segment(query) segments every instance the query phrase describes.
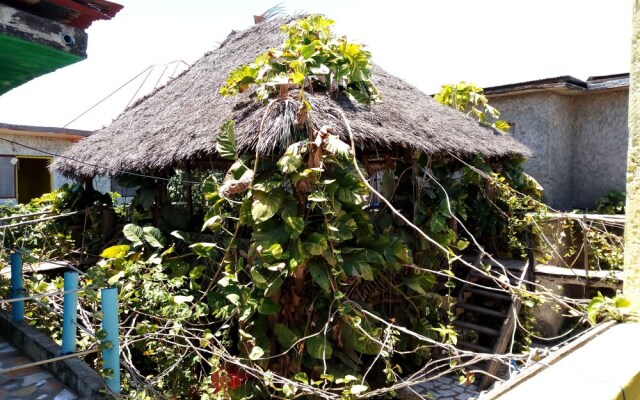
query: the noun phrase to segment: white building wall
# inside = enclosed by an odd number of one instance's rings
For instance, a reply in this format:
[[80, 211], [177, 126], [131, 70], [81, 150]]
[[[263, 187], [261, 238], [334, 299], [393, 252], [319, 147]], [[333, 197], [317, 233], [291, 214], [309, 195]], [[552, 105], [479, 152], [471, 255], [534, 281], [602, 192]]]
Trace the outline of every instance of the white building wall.
[[553, 208], [564, 209], [571, 207], [571, 174], [569, 165], [571, 160], [569, 142], [571, 123], [563, 114], [568, 112], [571, 106], [564, 97], [549, 93], [540, 92], [528, 94], [491, 98], [489, 102], [501, 112], [501, 119], [515, 123], [512, 135], [517, 140], [526, 145], [532, 150], [533, 154], [524, 165], [525, 171], [540, 183], [545, 190], [544, 194], [546, 202]]
[[[15, 156], [39, 156], [56, 158], [51, 154], [60, 154], [69, 147], [73, 142], [71, 139], [43, 137], [35, 137], [19, 135], [2, 134], [2, 137], [18, 144], [11, 143], [4, 140], [0, 140], [0, 155]], [[57, 173], [52, 173], [52, 189], [54, 190], [66, 183], [71, 183], [72, 181]], [[0, 204], [14, 204], [18, 201], [15, 199], [0, 199]], [[40, 151], [34, 149], [44, 150], [44, 152]], [[29, 147], [21, 146], [24, 145]]]
[[514, 138], [528, 146], [534, 154], [525, 164], [525, 171], [536, 179], [545, 188], [545, 201], [553, 208], [565, 210], [576, 208], [594, 208], [596, 200], [612, 190], [624, 191], [626, 182], [626, 157], [628, 142], [627, 115], [628, 91], [622, 90], [614, 92], [590, 92], [582, 94], [564, 95], [548, 91], [491, 97], [490, 103], [501, 111], [501, 119], [515, 123]]
[[628, 91], [600, 93], [575, 98], [575, 120], [576, 128], [572, 139], [573, 157], [573, 182], [572, 191], [573, 207], [586, 208], [594, 207], [596, 200], [613, 190], [624, 192], [626, 188], [626, 172], [628, 140]]

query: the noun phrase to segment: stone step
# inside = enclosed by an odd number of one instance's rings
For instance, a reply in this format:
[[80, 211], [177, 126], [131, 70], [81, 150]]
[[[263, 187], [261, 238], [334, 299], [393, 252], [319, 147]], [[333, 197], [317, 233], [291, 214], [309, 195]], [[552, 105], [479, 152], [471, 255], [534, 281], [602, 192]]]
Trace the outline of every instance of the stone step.
[[505, 319], [508, 315], [500, 311], [480, 306], [462, 302], [463, 303], [457, 303], [455, 307], [460, 308], [467, 310], [476, 312]]
[[458, 320], [454, 320], [452, 323], [453, 326], [459, 327], [463, 329], [471, 330], [491, 336], [495, 336], [496, 337], [500, 336], [500, 331], [498, 330], [487, 327], [473, 323]]

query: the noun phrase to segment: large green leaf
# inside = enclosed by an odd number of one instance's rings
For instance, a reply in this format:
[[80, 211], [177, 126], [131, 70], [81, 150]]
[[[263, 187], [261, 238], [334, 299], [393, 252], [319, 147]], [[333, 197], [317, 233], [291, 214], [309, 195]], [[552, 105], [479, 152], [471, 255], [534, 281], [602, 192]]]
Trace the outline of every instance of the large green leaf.
[[128, 224], [124, 226], [123, 231], [124, 236], [130, 241], [132, 242], [133, 247], [138, 247], [144, 245], [144, 239], [145, 233], [142, 227], [134, 224]]
[[305, 59], [309, 59], [314, 55], [317, 43], [317, 41], [315, 41], [308, 45], [306, 45], [300, 46], [299, 53], [300, 51], [300, 56]]
[[303, 247], [305, 251], [311, 255], [322, 255], [327, 248], [328, 248], [328, 244], [327, 240], [325, 236], [317, 232], [312, 232], [309, 236], [305, 242], [303, 243]]
[[353, 234], [357, 229], [357, 225], [355, 221], [350, 214], [342, 210], [338, 215], [336, 219], [331, 222], [328, 226], [330, 238], [330, 240], [337, 242], [342, 242], [349, 239], [353, 238]]
[[304, 229], [304, 220], [300, 217], [293, 217], [289, 216], [284, 219], [285, 223], [285, 227], [287, 231], [291, 236], [292, 239], [297, 239]]
[[287, 327], [281, 324], [276, 324], [274, 327], [274, 331], [276, 335], [278, 341], [283, 348], [287, 349], [294, 345], [298, 338], [296, 334], [291, 330]]
[[216, 250], [216, 245], [213, 243], [200, 242], [189, 246], [198, 256], [206, 258], [210, 258], [211, 257], [215, 254]]
[[282, 278], [278, 276], [275, 279], [268, 283], [266, 288], [265, 289], [264, 296], [270, 296], [274, 294], [281, 287], [283, 283], [284, 282]]
[[261, 245], [265, 248], [269, 248], [275, 243], [280, 243], [281, 245], [285, 243], [290, 239], [290, 235], [285, 227], [285, 225], [275, 219], [269, 219], [271, 220], [255, 225], [252, 239], [257, 245]]
[[258, 312], [264, 315], [273, 315], [279, 313], [281, 310], [281, 306], [269, 298], [264, 298], [260, 300], [258, 307]]
[[311, 274], [313, 281], [322, 288], [325, 292], [329, 292], [331, 287], [329, 274], [327, 269], [325, 265], [320, 260], [314, 259], [309, 262], [309, 270]]
[[[360, 328], [354, 328], [348, 321], [352, 319], [348, 317], [343, 317], [346, 319], [342, 321], [340, 330], [342, 342], [357, 352], [369, 355], [377, 355], [381, 349], [380, 345], [375, 341], [371, 339], [360, 330]], [[371, 337], [376, 338], [379, 336], [364, 320], [361, 326]]]
[[285, 192], [280, 187], [269, 192], [255, 191], [254, 194], [254, 199], [252, 205], [251, 213], [253, 220], [257, 223], [263, 222], [268, 220], [274, 216], [279, 211], [283, 204], [285, 196]]
[[392, 195], [395, 188], [395, 180], [393, 171], [388, 169], [383, 172], [381, 193], [385, 199], [391, 200]]
[[144, 235], [144, 240], [150, 245], [155, 248], [163, 248], [166, 243], [166, 238], [158, 228], [150, 226], [143, 227]]
[[338, 138], [340, 137], [333, 135], [329, 135], [327, 141], [326, 150], [333, 154], [335, 154], [342, 158], [347, 159], [349, 158], [351, 151], [351, 146]]
[[235, 160], [237, 157], [237, 152], [235, 140], [234, 127], [234, 123], [231, 119], [222, 125], [220, 131], [216, 137], [216, 149], [220, 157], [231, 160]]
[[446, 226], [446, 219], [444, 215], [440, 213], [436, 212], [432, 216], [430, 223], [430, 230], [433, 232], [437, 233], [442, 231]]
[[308, 354], [317, 359], [330, 359], [333, 350], [331, 344], [327, 338], [322, 336], [314, 336], [306, 340], [306, 349]]

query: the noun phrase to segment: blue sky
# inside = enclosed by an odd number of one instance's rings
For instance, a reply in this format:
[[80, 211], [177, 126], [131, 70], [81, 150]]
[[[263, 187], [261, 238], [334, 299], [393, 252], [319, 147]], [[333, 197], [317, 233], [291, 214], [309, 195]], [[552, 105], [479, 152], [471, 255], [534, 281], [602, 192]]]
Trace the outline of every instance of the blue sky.
[[[383, 2], [356, 0], [291, 0], [283, 2], [286, 12], [318, 12], [336, 20], [335, 32], [367, 44], [376, 63], [426, 92], [433, 93], [444, 83], [465, 80], [488, 86], [565, 75], [585, 79], [589, 76], [629, 72], [632, 0], [540, 0], [529, 2], [506, 0], [391, 1]], [[156, 65], [138, 96], [152, 89], [157, 80], [164, 81], [173, 70], [176, 64], [164, 65], [177, 59], [192, 63], [223, 40], [232, 29], [241, 30], [253, 24], [253, 16], [278, 3], [255, 0], [231, 1], [209, 0], [115, 0], [126, 7], [112, 20], [95, 22], [89, 29], [88, 59], [32, 81], [0, 97], [0, 122], [30, 125], [63, 126], [150, 65]], [[68, 127], [82, 129], [96, 129], [107, 124], [118, 115], [141, 86], [144, 75]]]

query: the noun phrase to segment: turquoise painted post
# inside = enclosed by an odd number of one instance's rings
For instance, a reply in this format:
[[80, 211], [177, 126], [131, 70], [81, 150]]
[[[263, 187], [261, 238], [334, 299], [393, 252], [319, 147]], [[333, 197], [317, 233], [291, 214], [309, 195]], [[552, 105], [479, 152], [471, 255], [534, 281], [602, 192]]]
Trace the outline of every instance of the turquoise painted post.
[[63, 314], [62, 337], [62, 355], [75, 353], [76, 349], [77, 325], [77, 306], [78, 272], [64, 272], [64, 292], [70, 291], [70, 293], [65, 293], [63, 299]]
[[106, 337], [102, 341], [103, 344], [107, 342], [111, 342], [111, 347], [102, 351], [103, 360], [103, 370], [109, 369], [113, 371], [111, 377], [105, 379], [105, 383], [108, 388], [116, 394], [120, 394], [120, 373], [119, 350], [119, 334], [118, 327], [119, 323], [118, 306], [118, 288], [105, 288], [101, 290], [101, 303], [103, 315], [102, 328], [106, 333]]
[[[15, 299], [16, 298], [24, 297], [24, 292], [22, 272], [23, 263], [21, 255], [17, 252], [12, 254], [10, 258], [11, 266], [11, 297]], [[12, 303], [12, 321], [16, 322], [20, 322], [24, 320], [24, 301], [20, 300]]]

